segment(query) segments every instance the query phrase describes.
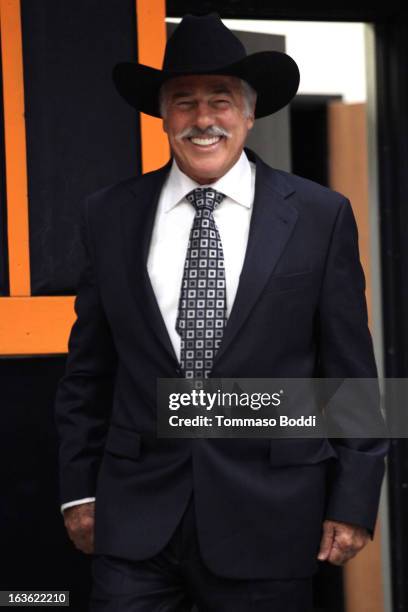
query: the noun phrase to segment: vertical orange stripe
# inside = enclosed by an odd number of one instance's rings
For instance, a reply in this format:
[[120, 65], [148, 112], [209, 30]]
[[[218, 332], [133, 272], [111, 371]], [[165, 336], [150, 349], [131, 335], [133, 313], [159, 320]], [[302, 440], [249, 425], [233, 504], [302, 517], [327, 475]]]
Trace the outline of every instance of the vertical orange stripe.
[[[157, 68], [161, 68], [166, 41], [165, 8], [165, 0], [136, 0], [138, 51], [138, 62]], [[140, 120], [142, 152], [142, 169], [143, 173], [153, 170], [165, 164], [169, 158], [169, 148], [167, 138], [162, 128], [162, 120], [141, 113]]]
[[[366, 105], [361, 103], [347, 104], [340, 102], [331, 102], [328, 107], [328, 131], [330, 187], [341, 192], [350, 199], [355, 215], [359, 233], [360, 256], [366, 279], [366, 293], [370, 324], [372, 299], [370, 265], [370, 238], [367, 143], [367, 126]], [[344, 570], [345, 611], [350, 612], [359, 612], [366, 609], [372, 612], [384, 612], [384, 592], [382, 576], [381, 555], [380, 523], [377, 524], [375, 541], [369, 543], [356, 557], [348, 562]]]
[[5, 146], [8, 232], [10, 296], [30, 296], [30, 275], [28, 206], [26, 155], [26, 143], [24, 109], [24, 91], [20, 0], [0, 0], [1, 54], [2, 52]]

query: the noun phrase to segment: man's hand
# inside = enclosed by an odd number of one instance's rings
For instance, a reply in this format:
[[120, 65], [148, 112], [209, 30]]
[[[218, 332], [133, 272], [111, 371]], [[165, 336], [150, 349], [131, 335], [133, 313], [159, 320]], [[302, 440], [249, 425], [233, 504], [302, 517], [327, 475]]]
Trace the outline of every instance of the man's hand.
[[325, 520], [323, 524], [323, 533], [317, 560], [323, 561], [327, 561], [335, 565], [342, 565], [357, 554], [367, 543], [370, 538], [366, 529], [352, 524], [328, 520]]
[[94, 542], [94, 520], [95, 502], [86, 502], [88, 503], [79, 504], [65, 509], [63, 513], [65, 526], [69, 537], [76, 547], [83, 552], [90, 554], [93, 552]]

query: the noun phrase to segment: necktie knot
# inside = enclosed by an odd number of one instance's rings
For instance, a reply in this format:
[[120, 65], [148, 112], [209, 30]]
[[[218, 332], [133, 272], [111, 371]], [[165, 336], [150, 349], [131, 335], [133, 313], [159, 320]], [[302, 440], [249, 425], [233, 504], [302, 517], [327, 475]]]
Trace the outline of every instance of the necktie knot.
[[221, 203], [225, 196], [225, 194], [219, 192], [212, 188], [196, 188], [190, 192], [186, 195], [186, 199], [198, 210], [205, 208], [211, 212]]

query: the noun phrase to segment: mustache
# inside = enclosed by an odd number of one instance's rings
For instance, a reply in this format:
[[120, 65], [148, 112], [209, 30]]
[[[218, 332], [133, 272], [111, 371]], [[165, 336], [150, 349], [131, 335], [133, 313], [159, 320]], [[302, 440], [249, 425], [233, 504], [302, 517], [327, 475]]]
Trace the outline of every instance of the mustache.
[[213, 125], [203, 130], [195, 126], [190, 127], [183, 130], [177, 134], [175, 138], [179, 140], [186, 138], [201, 137], [206, 136], [210, 137], [223, 136], [227, 138], [231, 138], [231, 133], [225, 129], [217, 125]]

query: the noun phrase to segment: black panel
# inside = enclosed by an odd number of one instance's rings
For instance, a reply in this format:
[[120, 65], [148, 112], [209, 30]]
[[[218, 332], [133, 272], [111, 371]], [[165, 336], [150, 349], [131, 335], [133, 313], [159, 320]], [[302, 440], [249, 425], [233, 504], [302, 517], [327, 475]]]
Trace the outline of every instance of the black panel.
[[[3, 102], [0, 105], [0, 297], [9, 295], [8, 259], [7, 221], [6, 190], [5, 158], [4, 137], [4, 127]], [[0, 100], [3, 101], [3, 82], [2, 77], [1, 54], [0, 56]]]
[[58, 500], [57, 451], [57, 436], [54, 424], [54, 400], [57, 382], [64, 372], [65, 357], [0, 359], [1, 410], [0, 415], [0, 476], [2, 499], [0, 506], [0, 539], [2, 556], [0, 578], [0, 590], [71, 590], [71, 610], [86, 612], [90, 586], [90, 558], [75, 549], [66, 535]]
[[[408, 72], [408, 21], [406, 17], [394, 23], [376, 27], [378, 120], [378, 165], [380, 173], [380, 201], [384, 338], [384, 356], [385, 374], [389, 377], [408, 377], [408, 371], [408, 174], [407, 170], [408, 150], [408, 81], [405, 77]], [[391, 549], [393, 584], [394, 610], [408, 610], [408, 440], [395, 440], [392, 445], [388, 464], [390, 513]]]
[[296, 96], [290, 106], [291, 135], [292, 169], [294, 173], [312, 180], [329, 187], [329, 169], [328, 130], [328, 103], [335, 100], [341, 100], [341, 96], [329, 95], [307, 95], [301, 94]]
[[[328, 185], [328, 142], [327, 119], [327, 105], [331, 100], [341, 99], [341, 96], [329, 95], [312, 95], [298, 94], [290, 104], [291, 161], [293, 173], [318, 182], [324, 185]], [[344, 608], [343, 582], [342, 569], [338, 567], [324, 563], [319, 565], [319, 570], [314, 578], [314, 612], [343, 612]]]
[[112, 67], [118, 61], [132, 61], [136, 59], [136, 25], [134, 0], [75, 1], [57, 0], [22, 0], [22, 17], [30, 216], [30, 239], [32, 295], [70, 294], [75, 291], [81, 256], [78, 250], [78, 212], [84, 196], [106, 185], [140, 172], [138, 114], [123, 101], [115, 91], [111, 78]]

